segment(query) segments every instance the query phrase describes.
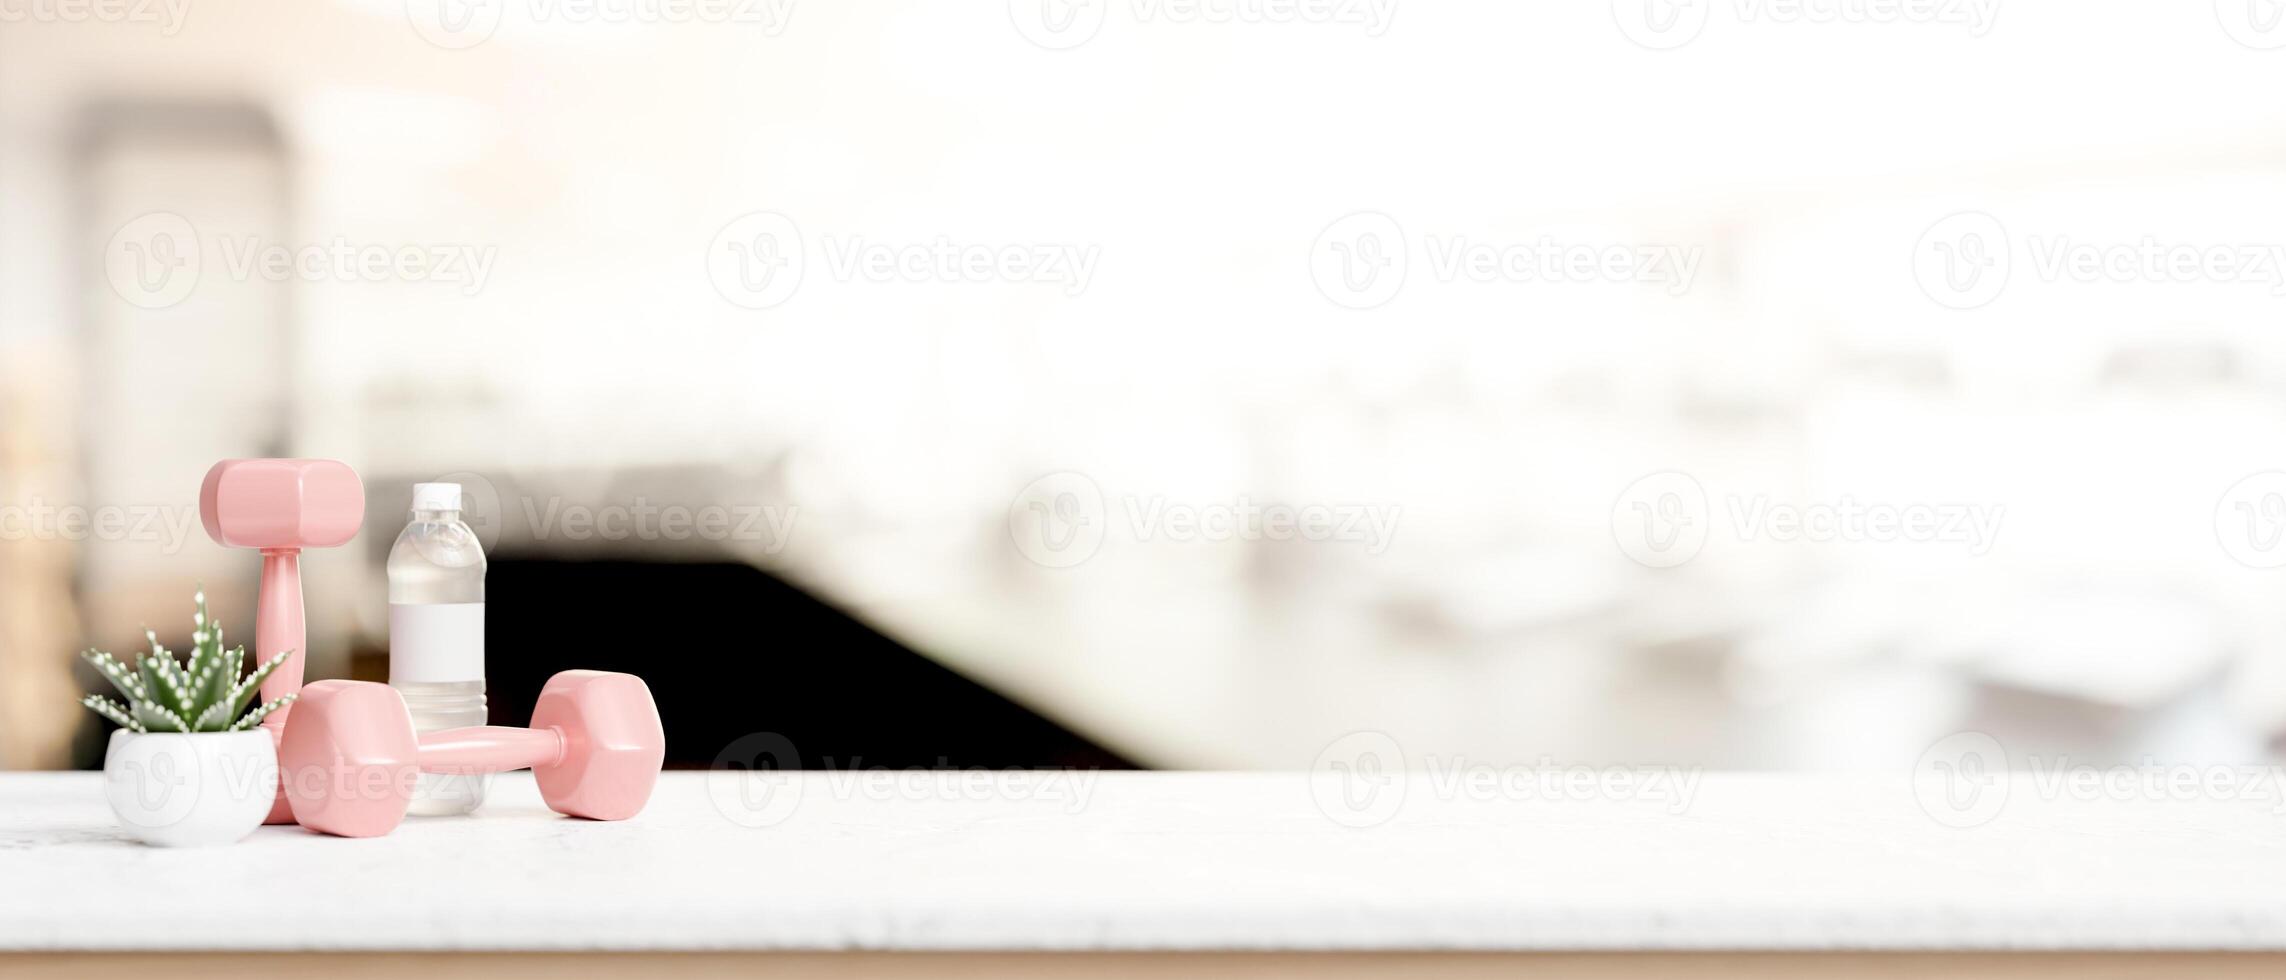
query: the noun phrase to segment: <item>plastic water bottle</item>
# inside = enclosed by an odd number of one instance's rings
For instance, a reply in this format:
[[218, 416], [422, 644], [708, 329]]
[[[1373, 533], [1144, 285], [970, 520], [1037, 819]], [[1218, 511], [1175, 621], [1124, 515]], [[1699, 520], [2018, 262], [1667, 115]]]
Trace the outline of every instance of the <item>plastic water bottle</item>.
[[[414, 486], [411, 521], [395, 541], [387, 562], [390, 610], [390, 685], [402, 693], [418, 733], [487, 723], [484, 669], [485, 558], [475, 532], [461, 519], [461, 486], [448, 483], [421, 483]], [[487, 775], [421, 774], [409, 812], [418, 815], [466, 814], [482, 803]]]

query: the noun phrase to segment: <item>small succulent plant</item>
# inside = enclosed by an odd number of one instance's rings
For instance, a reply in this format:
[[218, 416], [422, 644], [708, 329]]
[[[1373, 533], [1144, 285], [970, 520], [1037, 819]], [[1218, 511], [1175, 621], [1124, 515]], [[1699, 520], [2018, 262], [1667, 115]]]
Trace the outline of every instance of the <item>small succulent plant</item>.
[[248, 730], [274, 711], [295, 700], [291, 694], [247, 711], [247, 706], [262, 683], [293, 651], [283, 651], [241, 678], [245, 657], [243, 645], [223, 653], [221, 625], [209, 617], [203, 589], [195, 594], [194, 647], [187, 664], [178, 663], [174, 654], [158, 643], [154, 630], [145, 631], [153, 650], [137, 654], [137, 668], [131, 671], [110, 653], [91, 649], [81, 654], [128, 699], [125, 704], [97, 694], [87, 695], [81, 703], [105, 718], [135, 732], [219, 733]]

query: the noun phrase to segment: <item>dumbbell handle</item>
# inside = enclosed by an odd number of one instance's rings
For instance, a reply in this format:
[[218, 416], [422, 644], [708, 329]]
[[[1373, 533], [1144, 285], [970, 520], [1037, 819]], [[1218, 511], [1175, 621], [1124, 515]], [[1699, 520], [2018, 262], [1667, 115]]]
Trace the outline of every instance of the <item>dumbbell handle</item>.
[[[255, 646], [256, 663], [264, 663], [283, 652], [291, 652], [260, 688], [264, 703], [274, 703], [301, 690], [304, 679], [304, 653], [307, 643], [304, 603], [299, 572], [299, 548], [263, 549], [262, 571], [258, 595]], [[293, 706], [290, 702], [270, 713], [260, 726], [272, 736], [273, 747], [279, 744]], [[265, 824], [288, 824], [294, 821], [283, 787], [278, 789]]]
[[[261, 686], [263, 702], [273, 702], [298, 692], [303, 687], [306, 636], [305, 613], [298, 562], [299, 548], [263, 549], [261, 582], [257, 606], [256, 639], [256, 663], [263, 663], [283, 652], [292, 652]], [[275, 711], [262, 722], [275, 732], [282, 731], [293, 706], [288, 704]]]
[[436, 731], [419, 736], [419, 769], [424, 772], [450, 774], [470, 774], [550, 767], [561, 763], [567, 743], [561, 731], [554, 728], [537, 729], [501, 726], [475, 726]]

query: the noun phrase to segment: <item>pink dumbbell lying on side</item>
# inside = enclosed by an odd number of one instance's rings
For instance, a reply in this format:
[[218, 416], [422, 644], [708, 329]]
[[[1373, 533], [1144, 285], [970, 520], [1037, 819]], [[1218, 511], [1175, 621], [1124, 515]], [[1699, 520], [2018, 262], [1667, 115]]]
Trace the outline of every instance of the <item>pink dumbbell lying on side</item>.
[[365, 837], [390, 833], [405, 817], [418, 772], [471, 773], [531, 768], [545, 801], [556, 812], [596, 820], [624, 820], [637, 814], [649, 799], [664, 757], [664, 731], [648, 686], [631, 674], [572, 669], [551, 677], [538, 699], [530, 728], [487, 726], [445, 730], [417, 736], [400, 693], [381, 683], [323, 680], [304, 687], [280, 745], [281, 780], [296, 820], [309, 829], [338, 836]]

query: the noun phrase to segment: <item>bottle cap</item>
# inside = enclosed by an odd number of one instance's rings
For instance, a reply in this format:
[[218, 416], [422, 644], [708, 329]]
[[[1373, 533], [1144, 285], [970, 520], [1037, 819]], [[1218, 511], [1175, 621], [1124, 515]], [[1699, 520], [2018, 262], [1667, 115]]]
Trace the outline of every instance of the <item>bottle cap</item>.
[[413, 490], [413, 509], [417, 511], [444, 510], [461, 510], [462, 487], [455, 483], [417, 483]]

